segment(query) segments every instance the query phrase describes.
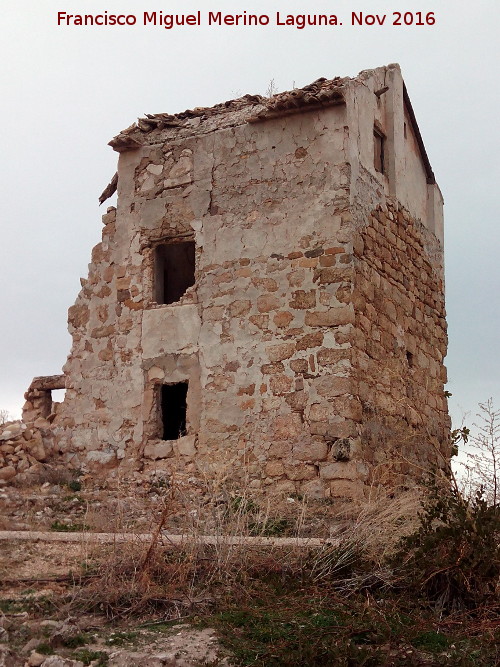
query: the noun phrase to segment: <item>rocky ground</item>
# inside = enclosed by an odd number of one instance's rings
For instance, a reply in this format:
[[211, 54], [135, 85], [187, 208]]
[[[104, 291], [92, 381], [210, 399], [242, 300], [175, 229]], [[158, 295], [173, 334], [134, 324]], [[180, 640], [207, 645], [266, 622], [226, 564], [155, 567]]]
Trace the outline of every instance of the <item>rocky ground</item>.
[[[305, 523], [303, 503], [299, 498], [285, 498], [271, 508], [246, 496], [246, 490], [224, 491], [220, 488], [210, 488], [194, 478], [172, 479], [156, 469], [120, 473], [112, 471], [100, 478], [55, 466], [47, 461], [36, 461], [27, 451], [25, 431], [10, 424], [0, 434], [4, 473], [0, 478], [0, 531], [41, 531], [54, 535], [61, 532], [82, 535], [82, 540], [72, 543], [25, 540], [2, 540], [0, 562], [0, 666], [78, 667], [86, 665], [119, 667], [229, 665], [230, 660], [218, 643], [215, 631], [208, 627], [194, 627], [182, 621], [188, 614], [192, 622], [193, 609], [186, 615], [186, 599], [174, 599], [167, 613], [153, 614], [136, 615], [131, 619], [109, 617], [106, 613], [88, 613], [88, 600], [78, 612], [78, 597], [87, 580], [109, 559], [109, 548], [92, 539], [93, 533], [152, 533], [160, 524], [164, 532], [201, 534], [245, 532], [251, 534], [278, 536], [295, 534], [298, 526], [304, 535], [314, 532], [329, 533], [326, 524], [317, 518]], [[133, 547], [143, 555], [148, 545], [138, 543]], [[24, 459], [30, 465], [23, 471]], [[16, 474], [4, 474], [13, 468]]]
[[[227, 656], [220, 647], [214, 630], [204, 627], [194, 628], [177, 619], [183, 616], [185, 605], [178, 603], [174, 613], [169, 613], [167, 619], [159, 622], [147, 615], [129, 620], [121, 618], [111, 618], [105, 613], [87, 613], [88, 599], [80, 610], [78, 598], [81, 588], [106, 561], [109, 554], [108, 547], [100, 547], [88, 540], [75, 543], [35, 541], [3, 541], [0, 559], [0, 667], [82, 667], [86, 665], [124, 667], [156, 667], [165, 666], [192, 667], [206, 665], [230, 665]], [[71, 518], [76, 521], [80, 516], [76, 511]]]

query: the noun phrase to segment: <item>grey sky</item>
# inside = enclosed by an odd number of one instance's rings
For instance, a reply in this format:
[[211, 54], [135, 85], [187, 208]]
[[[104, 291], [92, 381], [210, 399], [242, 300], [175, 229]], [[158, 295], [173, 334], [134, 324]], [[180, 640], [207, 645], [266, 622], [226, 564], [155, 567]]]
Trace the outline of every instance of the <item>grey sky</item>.
[[[86, 276], [91, 249], [100, 239], [101, 213], [96, 199], [115, 171], [117, 156], [106, 144], [113, 136], [145, 112], [175, 112], [196, 106], [206, 106], [247, 93], [264, 93], [272, 78], [280, 91], [309, 83], [320, 76], [350, 75], [394, 61], [400, 64], [435, 174], [445, 197], [447, 304], [450, 342], [448, 360], [451, 414], [459, 421], [462, 411], [474, 411], [477, 402], [493, 395], [500, 403], [500, 358], [497, 352], [500, 277], [498, 209], [500, 88], [498, 84], [499, 43], [497, 29], [500, 10], [497, 0], [463, 1], [435, 0], [431, 3], [401, 3], [397, 0], [316, 2], [241, 2], [190, 0], [173, 5], [135, 0], [76, 0], [70, 5], [55, 0], [10, 2], [3, 0], [0, 17], [0, 79], [2, 128], [0, 281], [1, 289], [0, 364], [0, 407], [19, 414], [24, 392], [33, 376], [59, 373], [70, 347], [65, 316], [79, 289], [79, 276]], [[187, 13], [198, 11], [269, 14], [273, 24], [275, 13], [336, 13], [345, 25], [334, 27], [222, 27], [194, 26], [171, 29], [140, 25], [143, 11]], [[131, 27], [57, 27], [57, 11], [72, 13], [111, 13], [137, 14], [138, 25]], [[435, 11], [436, 23], [433, 27], [392, 27], [392, 12], [410, 10]], [[349, 26], [351, 11], [387, 14], [386, 25], [360, 28]]]

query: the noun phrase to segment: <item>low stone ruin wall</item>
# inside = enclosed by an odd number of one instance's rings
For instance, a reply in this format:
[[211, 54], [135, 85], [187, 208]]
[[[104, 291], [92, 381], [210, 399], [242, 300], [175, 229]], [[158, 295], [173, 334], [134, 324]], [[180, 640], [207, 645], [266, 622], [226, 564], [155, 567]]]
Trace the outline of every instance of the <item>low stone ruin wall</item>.
[[43, 436], [38, 428], [30, 428], [21, 420], [7, 422], [0, 426], [0, 483], [7, 483], [21, 475], [26, 480], [31, 475], [39, 474], [44, 468], [43, 464], [48, 458], [48, 454], [43, 442]]

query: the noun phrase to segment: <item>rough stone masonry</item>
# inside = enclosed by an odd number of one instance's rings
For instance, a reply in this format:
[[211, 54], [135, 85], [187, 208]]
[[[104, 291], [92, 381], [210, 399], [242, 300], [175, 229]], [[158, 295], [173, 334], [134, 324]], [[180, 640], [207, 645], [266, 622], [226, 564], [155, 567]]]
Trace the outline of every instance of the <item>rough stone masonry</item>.
[[[88, 277], [68, 315], [73, 346], [61, 376], [35, 378], [26, 395], [23, 421], [41, 433], [45, 456], [61, 456], [70, 466], [98, 469], [120, 466], [147, 466], [188, 476], [228, 476], [257, 489], [322, 497], [360, 497], [374, 484], [397, 484], [449, 459], [449, 421], [444, 391], [447, 336], [444, 305], [442, 201], [398, 65], [361, 72], [356, 78], [319, 79], [308, 86], [268, 98], [248, 95], [210, 108], [197, 108], [174, 115], [147, 115], [109, 142], [119, 154], [118, 174], [101, 199], [118, 189], [118, 203], [104, 214], [102, 240], [93, 250]], [[65, 387], [64, 402], [53, 403], [51, 390]]]

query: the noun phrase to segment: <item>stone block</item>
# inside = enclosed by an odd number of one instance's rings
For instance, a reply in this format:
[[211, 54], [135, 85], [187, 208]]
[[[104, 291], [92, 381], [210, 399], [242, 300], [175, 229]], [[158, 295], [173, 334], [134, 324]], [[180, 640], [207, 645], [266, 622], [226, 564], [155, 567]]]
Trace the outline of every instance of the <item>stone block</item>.
[[285, 399], [288, 405], [294, 410], [302, 410], [306, 407], [308, 399], [308, 395], [305, 391], [299, 390], [301, 391], [295, 391], [286, 395]]
[[167, 353], [191, 352], [197, 348], [201, 323], [196, 304], [187, 304], [186, 305], [166, 306], [144, 311], [142, 319], [142, 335], [141, 339], [144, 359], [152, 359], [160, 357]]
[[269, 322], [269, 314], [264, 313], [257, 315], [252, 315], [248, 320], [257, 327], [264, 330], [268, 328]]
[[260, 313], [267, 313], [273, 310], [277, 310], [280, 305], [280, 300], [275, 296], [270, 294], [266, 294], [261, 296], [257, 298], [257, 308]]
[[297, 413], [293, 413], [286, 415], [276, 416], [272, 422], [272, 429], [273, 437], [277, 440], [291, 440], [297, 438], [303, 427], [301, 416]]
[[352, 393], [353, 387], [353, 382], [350, 378], [332, 375], [324, 375], [314, 380], [312, 386], [316, 391], [319, 396], [326, 397], [334, 397]]
[[312, 479], [314, 480], [307, 481], [300, 484], [299, 488], [299, 492], [305, 497], [312, 500], [322, 500], [325, 496], [325, 488], [324, 483], [320, 480]]
[[315, 403], [311, 405], [309, 410], [308, 419], [312, 422], [327, 422], [329, 418], [333, 415], [332, 404], [325, 402], [321, 403]]
[[288, 495], [296, 493], [296, 486], [292, 481], [288, 480], [282, 480], [277, 482], [276, 482], [270, 490], [273, 495], [285, 496]]
[[295, 350], [295, 342], [286, 342], [275, 345], [267, 347], [266, 350], [268, 357], [271, 362], [278, 362], [287, 359], [291, 357]]
[[241, 317], [249, 313], [251, 309], [251, 302], [248, 300], [236, 300], [229, 305], [228, 310], [230, 317]]
[[285, 471], [285, 469], [282, 461], [269, 461], [265, 467], [265, 472], [267, 476], [272, 477], [279, 477], [283, 475]]
[[[196, 455], [196, 440], [194, 435], [190, 436], [186, 436], [182, 437], [175, 441], [175, 443], [178, 453], [184, 456], [192, 457]], [[168, 456], [155, 457], [158, 458], [167, 458]]]
[[293, 315], [289, 312], [285, 311], [280, 311], [273, 316], [273, 321], [278, 328], [287, 328], [293, 319]]
[[312, 461], [314, 462], [326, 460], [328, 453], [328, 448], [327, 444], [324, 440], [314, 439], [312, 440], [305, 438], [304, 439], [294, 444], [292, 450], [292, 457], [301, 461]]
[[2, 468], [0, 468], [0, 480], [6, 482], [10, 481], [12, 479], [17, 475], [16, 470], [13, 466], [9, 465]]
[[296, 351], [305, 350], [321, 346], [323, 342], [324, 336], [323, 332], [314, 332], [316, 333], [307, 334], [297, 340], [296, 345]]
[[360, 481], [354, 481], [343, 479], [339, 479], [334, 481], [330, 482], [330, 496], [333, 497], [345, 498], [355, 500], [362, 500], [365, 496], [365, 489], [364, 484]]
[[320, 284], [328, 284], [344, 282], [349, 282], [352, 278], [353, 274], [352, 270], [346, 268], [328, 267], [322, 267], [314, 270], [314, 281]]
[[354, 421], [360, 422], [362, 419], [362, 405], [358, 399], [343, 396], [341, 397], [337, 397], [332, 400], [332, 413]]
[[107, 451], [91, 451], [87, 453], [87, 462], [90, 464], [95, 464], [104, 468], [113, 467], [117, 462], [116, 453]]
[[353, 437], [357, 435], [356, 423], [354, 421], [345, 419], [339, 419], [335, 421], [329, 419], [325, 421], [310, 421], [310, 430], [311, 434], [315, 434], [323, 436], [327, 439], [332, 440], [339, 438], [344, 438]]
[[352, 306], [343, 306], [345, 307], [331, 308], [325, 311], [306, 312], [305, 319], [305, 324], [309, 326], [318, 327], [329, 327], [345, 325], [354, 323], [354, 310]]
[[317, 358], [318, 364], [324, 366], [333, 365], [345, 359], [350, 360], [350, 351], [343, 348], [339, 349], [325, 348], [321, 348], [317, 353]]
[[362, 462], [350, 461], [345, 461], [343, 462], [335, 462], [323, 464], [320, 467], [320, 478], [328, 480], [340, 479], [355, 480], [359, 480], [366, 481], [368, 474], [368, 466]]
[[41, 462], [45, 461], [47, 458], [47, 454], [42, 441], [41, 437], [32, 440], [28, 442], [26, 442], [25, 447], [29, 454], [38, 461]]
[[284, 365], [280, 362], [273, 362], [275, 363], [265, 364], [261, 367], [261, 373], [268, 375], [272, 375], [280, 373], [284, 371]]
[[297, 290], [292, 293], [292, 299], [289, 303], [289, 307], [295, 309], [305, 309], [314, 308], [316, 305], [316, 290], [304, 291], [306, 290]]
[[308, 364], [307, 360], [303, 359], [296, 359], [291, 361], [290, 362], [290, 368], [296, 373], [307, 373], [308, 371]]
[[173, 450], [172, 441], [160, 441], [158, 442], [150, 443], [145, 446], [144, 451], [144, 457], [154, 460], [168, 458], [173, 456]]
[[76, 304], [69, 308], [68, 313], [68, 323], [76, 329], [84, 327], [88, 322], [90, 317], [90, 312], [88, 306], [84, 305]]
[[285, 473], [288, 479], [295, 481], [309, 480], [317, 477], [317, 473], [316, 469], [314, 465], [302, 463], [292, 464], [294, 463], [285, 463]]

